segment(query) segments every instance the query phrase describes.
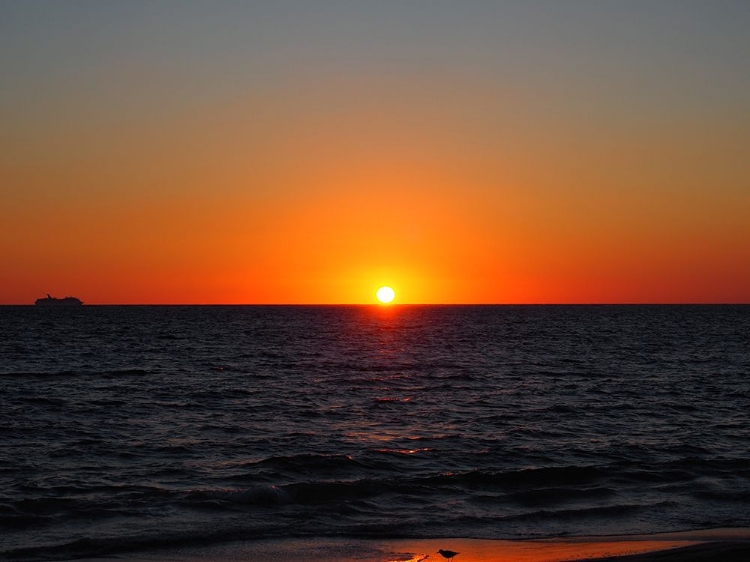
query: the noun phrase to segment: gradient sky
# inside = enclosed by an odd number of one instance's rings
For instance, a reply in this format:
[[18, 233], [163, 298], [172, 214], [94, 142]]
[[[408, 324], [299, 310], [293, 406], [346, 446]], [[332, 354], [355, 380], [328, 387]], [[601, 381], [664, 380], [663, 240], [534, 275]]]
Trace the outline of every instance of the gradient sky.
[[424, 1], [174, 2], [102, 1], [29, 2], [4, 0], [0, 6], [0, 303], [30, 303], [47, 293], [78, 296], [88, 303], [370, 303], [379, 285], [392, 284], [401, 303], [750, 302], [750, 1]]

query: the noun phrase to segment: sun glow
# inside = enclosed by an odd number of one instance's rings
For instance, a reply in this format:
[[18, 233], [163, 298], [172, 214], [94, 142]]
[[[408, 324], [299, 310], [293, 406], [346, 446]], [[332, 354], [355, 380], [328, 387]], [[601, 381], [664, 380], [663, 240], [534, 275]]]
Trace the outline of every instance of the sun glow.
[[395, 291], [391, 287], [387, 286], [383, 286], [378, 289], [376, 293], [376, 297], [380, 303], [385, 304], [391, 303], [395, 297]]

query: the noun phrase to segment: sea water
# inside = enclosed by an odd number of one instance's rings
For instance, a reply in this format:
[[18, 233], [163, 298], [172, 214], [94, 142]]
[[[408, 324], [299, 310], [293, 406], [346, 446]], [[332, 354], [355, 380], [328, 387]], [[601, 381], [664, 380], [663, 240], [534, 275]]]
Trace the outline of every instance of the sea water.
[[79, 308], [0, 307], [0, 557], [21, 560], [70, 558], [169, 546], [288, 537], [449, 537], [518, 538], [667, 531], [750, 525], [750, 306], [241, 306], [135, 307], [86, 306]]

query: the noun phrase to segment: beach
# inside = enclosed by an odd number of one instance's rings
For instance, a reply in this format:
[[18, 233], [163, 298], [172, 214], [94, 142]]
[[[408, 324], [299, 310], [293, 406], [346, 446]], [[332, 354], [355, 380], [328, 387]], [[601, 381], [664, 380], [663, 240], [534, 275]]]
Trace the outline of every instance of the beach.
[[200, 547], [175, 548], [88, 559], [88, 562], [111, 562], [115, 560], [126, 562], [237, 562], [249, 560], [267, 562], [404, 562], [442, 561], [446, 559], [438, 553], [441, 548], [459, 553], [452, 559], [456, 562], [559, 562], [616, 560], [620, 562], [742, 562], [750, 559], [750, 529], [737, 529], [720, 529], [648, 535], [561, 538], [533, 540], [494, 540], [459, 538], [385, 540], [325, 538], [321, 539], [292, 539], [245, 541]]

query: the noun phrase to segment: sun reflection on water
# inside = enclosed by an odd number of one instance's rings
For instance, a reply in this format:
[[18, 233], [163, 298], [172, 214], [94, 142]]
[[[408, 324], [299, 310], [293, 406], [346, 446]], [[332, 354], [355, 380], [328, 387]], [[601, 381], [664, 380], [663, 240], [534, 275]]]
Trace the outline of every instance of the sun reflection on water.
[[409, 555], [408, 554], [409, 558], [401, 558], [391, 559], [389, 558], [387, 562], [423, 562], [429, 558], [429, 555], [425, 554], [416, 554], [414, 555]]

